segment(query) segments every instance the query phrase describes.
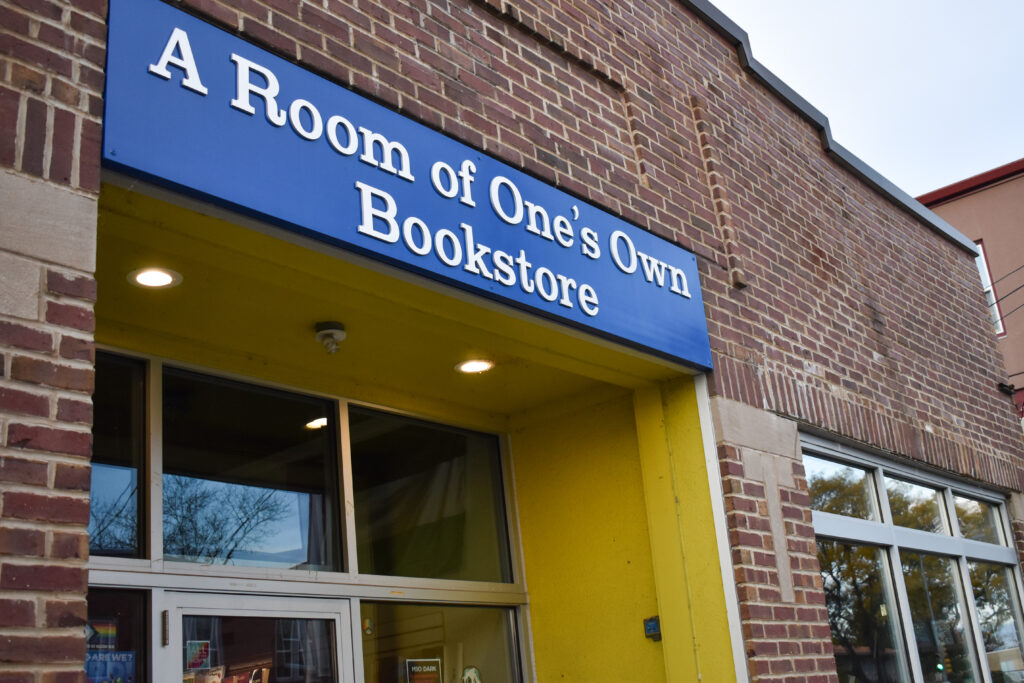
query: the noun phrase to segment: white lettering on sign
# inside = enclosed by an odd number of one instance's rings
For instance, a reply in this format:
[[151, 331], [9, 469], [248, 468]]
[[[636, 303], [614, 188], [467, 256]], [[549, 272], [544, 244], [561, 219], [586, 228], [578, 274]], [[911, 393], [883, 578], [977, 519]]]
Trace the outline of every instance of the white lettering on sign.
[[[423, 267], [437, 273], [451, 268], [500, 287], [482, 283], [483, 289], [518, 288], [524, 294], [557, 307], [580, 310], [587, 317], [597, 316], [601, 308], [595, 287], [548, 264], [534, 263], [526, 248], [495, 248], [475, 233], [471, 222], [455, 219], [448, 226], [433, 230], [424, 219], [413, 215], [401, 217], [394, 195], [357, 179], [360, 215], [355, 233], [374, 242], [406, 249], [416, 259], [437, 259]], [[488, 205], [499, 222], [488, 219], [487, 226], [507, 225], [554, 247], [557, 253], [576, 248], [581, 264], [608, 258], [619, 272], [688, 299], [692, 297], [684, 270], [637, 248], [631, 233], [616, 228], [604, 243], [600, 231], [581, 223], [579, 206], [544, 206], [535, 194], [551, 196], [522, 180], [523, 190], [511, 179], [501, 174], [480, 181], [487, 188]], [[233, 52], [229, 57], [235, 68], [234, 91], [229, 107], [254, 117], [261, 105], [267, 121], [275, 128], [290, 127], [301, 140], [315, 143], [323, 139], [338, 156], [357, 159], [368, 167], [414, 183], [413, 162], [405, 145], [340, 113], [322, 111], [313, 98], [293, 97], [281, 103], [282, 83], [272, 69]], [[148, 73], [170, 82], [178, 71], [181, 86], [205, 96], [209, 91], [202, 81], [187, 31], [175, 27], [157, 60], [148, 66]], [[471, 159], [435, 160], [429, 166], [430, 183], [436, 195], [425, 199], [448, 199], [471, 209], [478, 207], [473, 195], [478, 167]]]
[[[180, 28], [174, 28], [161, 56], [157, 63], [149, 65], [148, 72], [170, 81], [172, 75], [167, 68], [169, 64], [184, 70], [185, 77], [180, 85], [203, 95], [208, 95], [208, 90], [201, 82], [187, 33]], [[175, 56], [176, 51], [179, 56]]]
[[446, 227], [433, 234], [423, 219], [411, 215], [399, 222], [397, 203], [389, 193], [357, 180], [355, 186], [360, 194], [361, 220], [357, 228], [358, 233], [389, 244], [396, 244], [401, 240], [407, 249], [417, 256], [424, 257], [433, 252], [440, 262], [451, 268], [461, 267], [464, 271], [486, 280], [494, 281], [506, 287], [519, 286], [525, 294], [535, 294], [546, 302], [555, 302], [568, 309], [578, 306], [585, 315], [592, 317], [597, 315], [600, 309], [597, 292], [590, 284], [578, 283], [576, 279], [543, 266], [536, 268], [521, 248], [516, 256], [478, 242], [472, 226], [464, 222], [459, 224], [460, 235]]
[[639, 261], [644, 279], [660, 288], [664, 288], [666, 272], [669, 274], [670, 291], [686, 298], [691, 298], [686, 276], [683, 270], [664, 262], [636, 249], [632, 241], [626, 233], [620, 230], [615, 230], [610, 237], [610, 250], [612, 259], [616, 266], [624, 273], [631, 274], [635, 273]]

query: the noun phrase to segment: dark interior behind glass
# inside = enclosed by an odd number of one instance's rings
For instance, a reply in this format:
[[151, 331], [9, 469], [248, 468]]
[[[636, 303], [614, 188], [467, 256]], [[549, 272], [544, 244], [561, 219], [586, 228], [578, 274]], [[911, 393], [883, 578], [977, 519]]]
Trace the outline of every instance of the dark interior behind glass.
[[167, 368], [163, 377], [163, 453], [164, 553], [167, 558], [216, 563], [313, 569], [340, 569], [339, 550], [336, 404], [328, 400]]

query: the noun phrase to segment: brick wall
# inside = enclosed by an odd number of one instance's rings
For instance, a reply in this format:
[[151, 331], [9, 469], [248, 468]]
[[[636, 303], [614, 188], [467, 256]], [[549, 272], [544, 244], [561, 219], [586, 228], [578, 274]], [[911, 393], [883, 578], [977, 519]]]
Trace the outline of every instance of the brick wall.
[[[716, 369], [710, 378], [713, 396], [974, 479], [1016, 490], [1024, 488], [1021, 444], [1009, 404], [994, 386], [1001, 372], [970, 257], [854, 177], [825, 153], [816, 130], [744, 72], [734, 48], [678, 2], [596, 3], [579, 0], [382, 0], [371, 2], [328, 0], [182, 0], [178, 5], [304, 66], [594, 202], [698, 253]], [[24, 645], [44, 632], [81, 656], [80, 617], [91, 373], [91, 283], [104, 30], [102, 1], [0, 0], [0, 123], [17, 134], [0, 139], [5, 198], [45, 209], [5, 215], [0, 240], [4, 291], [29, 282], [39, 286], [4, 297], [0, 320], [0, 396], [4, 494], [0, 514], [3, 620], [0, 624], [0, 680], [34, 680], [11, 671], [59, 671], [63, 650]], [[794, 451], [770, 473], [749, 471], [756, 454], [787, 457], [722, 441], [720, 455], [751, 670], [757, 680], [834, 680], [803, 473]], [[790, 562], [769, 564], [767, 555], [781, 533]]]
[[87, 538], [93, 371], [93, 322], [96, 202], [98, 188], [105, 30], [103, 2], [26, 0], [0, 3], [0, 225], [0, 681], [83, 681]]

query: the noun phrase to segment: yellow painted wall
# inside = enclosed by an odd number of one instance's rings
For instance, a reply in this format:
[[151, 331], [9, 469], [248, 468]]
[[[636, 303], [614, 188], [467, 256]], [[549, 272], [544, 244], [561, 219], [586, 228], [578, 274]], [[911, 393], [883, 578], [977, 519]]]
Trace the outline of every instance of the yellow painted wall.
[[666, 680], [661, 644], [644, 638], [642, 620], [657, 613], [641, 468], [638, 456], [632, 396], [625, 392], [617, 397], [547, 418], [541, 418], [513, 431], [510, 437], [529, 600], [537, 681], [622, 682], [656, 682]]

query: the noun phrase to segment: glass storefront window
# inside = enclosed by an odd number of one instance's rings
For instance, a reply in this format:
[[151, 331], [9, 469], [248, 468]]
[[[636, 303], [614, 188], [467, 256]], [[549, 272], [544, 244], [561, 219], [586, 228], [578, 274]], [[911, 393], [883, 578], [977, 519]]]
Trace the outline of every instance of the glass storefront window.
[[163, 526], [164, 557], [168, 559], [213, 563], [303, 569], [339, 569], [338, 546], [335, 404], [331, 401], [214, 378], [182, 370], [166, 369], [163, 376]]
[[183, 616], [182, 621], [182, 651], [183, 683], [332, 683], [338, 680], [334, 622], [326, 619], [220, 616]]
[[96, 358], [94, 401], [93, 449], [91, 478], [89, 536], [91, 554], [130, 557], [139, 557], [143, 546], [139, 522], [144, 498], [138, 486], [145, 453], [145, 363], [136, 360], [99, 352]]
[[1022, 648], [1021, 614], [1017, 602], [1014, 598], [1015, 583], [1010, 569], [998, 564], [983, 562], [968, 562], [969, 572], [980, 628], [993, 683], [1007, 683], [1024, 680], [1024, 652]]
[[936, 533], [950, 533], [942, 500], [942, 494], [936, 489], [894, 478], [886, 477], [886, 487], [889, 505], [894, 524], [905, 527]]
[[[228, 566], [209, 573], [171, 564], [158, 567], [173, 585], [161, 592], [92, 589], [89, 598], [89, 681], [143, 681], [155, 671], [178, 671], [180, 657], [184, 683], [310, 682], [348, 680], [358, 669], [352, 650], [349, 584], [371, 593], [361, 600], [367, 681], [521, 681], [516, 628], [518, 609], [509, 602], [525, 603], [525, 591], [514, 586], [464, 587], [450, 581], [513, 582], [499, 437], [350, 405], [343, 435], [337, 401], [174, 368], [104, 352], [97, 363], [96, 426], [97, 455], [93, 471], [91, 542], [94, 553], [156, 559]], [[252, 580], [290, 581], [287, 571], [253, 572], [248, 568], [337, 572], [326, 581], [341, 591], [330, 598], [285, 596], [279, 590], [242, 593]], [[107, 582], [125, 572], [146, 579], [155, 571], [139, 562], [106, 560], [95, 568]], [[163, 534], [146, 544], [143, 499], [156, 493], [150, 505], [161, 517]], [[425, 604], [391, 602], [406, 589], [403, 580], [383, 577], [410, 577]], [[148, 407], [147, 376], [160, 378], [159, 405]], [[343, 537], [342, 510], [350, 511], [354, 539]], [[173, 647], [151, 646], [160, 633]], [[344, 547], [353, 552], [347, 567], [340, 561]], [[149, 439], [161, 439], [152, 445], [154, 459], [145, 458]], [[357, 577], [357, 573], [378, 575], [371, 583]], [[342, 472], [352, 472], [343, 488]], [[477, 606], [456, 606], [469, 599]], [[309, 572], [295, 581], [311, 581]]]
[[874, 491], [871, 480], [864, 469], [811, 456], [805, 456], [803, 461], [813, 510], [865, 519], [877, 519]]
[[110, 681], [121, 681], [125, 683], [145, 680], [147, 667], [146, 608], [145, 593], [138, 591], [90, 588], [87, 598], [86, 653], [86, 683], [106, 683]]
[[965, 538], [991, 543], [1003, 543], [997, 508], [988, 503], [960, 496], [954, 496], [954, 501], [960, 532]]
[[951, 683], [973, 683], [980, 680], [976, 667], [973, 651], [966, 627], [962, 594], [953, 559], [902, 550], [900, 555], [910, 608], [912, 622], [922, 671], [929, 680], [944, 681]]
[[508, 683], [519, 680], [513, 610], [507, 608], [424, 605], [363, 601], [361, 605], [362, 645], [365, 683], [411, 683], [418, 680], [424, 681], [481, 683], [494, 681]]
[[882, 549], [827, 540], [818, 540], [818, 553], [837, 668], [841, 680], [851, 683], [902, 683], [908, 680], [898, 624], [894, 617], [897, 612], [888, 577]]
[[436, 425], [402, 416], [351, 406], [349, 413], [352, 470], [360, 573], [429, 578], [510, 582], [511, 574], [498, 440], [496, 436]]
[[[801, 436], [809, 484], [829, 479], [829, 472], [842, 471], [844, 457], [855, 461], [849, 467], [865, 479], [885, 482], [885, 498], [876, 519], [861, 521], [845, 516], [819, 515], [820, 507], [814, 506], [819, 563], [840, 680], [861, 683], [904, 681], [918, 683], [1007, 683], [1024, 680], [1024, 624], [1017, 586], [1018, 557], [1003, 533], [1003, 507], [994, 495], [959, 480], [946, 480], [934, 473], [922, 474], [910, 467], [810, 436]], [[879, 653], [894, 653], [883, 661], [901, 661], [900, 667], [878, 666]]]

